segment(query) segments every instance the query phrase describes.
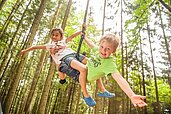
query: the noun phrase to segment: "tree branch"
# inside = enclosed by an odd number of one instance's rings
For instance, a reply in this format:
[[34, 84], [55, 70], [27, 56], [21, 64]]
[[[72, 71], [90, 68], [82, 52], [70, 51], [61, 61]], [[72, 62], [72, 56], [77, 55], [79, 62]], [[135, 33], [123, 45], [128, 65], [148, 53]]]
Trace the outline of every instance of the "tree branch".
[[171, 7], [168, 7], [170, 6], [166, 4], [163, 0], [159, 0], [162, 5], [167, 9], [169, 10], [170, 13], [171, 11]]

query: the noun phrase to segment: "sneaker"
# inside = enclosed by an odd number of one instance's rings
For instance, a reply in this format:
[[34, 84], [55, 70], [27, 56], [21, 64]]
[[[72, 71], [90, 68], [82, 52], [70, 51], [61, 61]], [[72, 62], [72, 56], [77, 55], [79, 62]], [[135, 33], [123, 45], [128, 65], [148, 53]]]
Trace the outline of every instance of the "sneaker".
[[106, 90], [106, 91], [102, 93], [98, 93], [97, 96], [102, 97], [110, 98], [115, 96], [115, 94], [113, 93], [111, 93]]
[[60, 84], [63, 84], [67, 82], [66, 79], [62, 79], [64, 80], [60, 79], [59, 83], [60, 81]]
[[96, 103], [90, 96], [86, 98], [85, 97], [83, 98], [86, 103], [89, 107], [95, 106], [96, 104]]

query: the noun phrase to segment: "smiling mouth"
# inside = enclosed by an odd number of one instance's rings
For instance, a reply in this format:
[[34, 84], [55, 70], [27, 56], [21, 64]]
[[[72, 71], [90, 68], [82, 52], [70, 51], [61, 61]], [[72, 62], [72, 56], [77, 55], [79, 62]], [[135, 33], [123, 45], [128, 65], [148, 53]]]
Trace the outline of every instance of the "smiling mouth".
[[106, 54], [101, 53], [102, 56], [105, 56]]

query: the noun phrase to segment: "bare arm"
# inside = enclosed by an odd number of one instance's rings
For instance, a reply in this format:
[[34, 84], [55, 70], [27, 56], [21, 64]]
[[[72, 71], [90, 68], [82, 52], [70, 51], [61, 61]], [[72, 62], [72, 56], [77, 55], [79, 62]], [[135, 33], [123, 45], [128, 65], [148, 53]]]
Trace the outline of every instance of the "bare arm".
[[145, 98], [145, 96], [137, 95], [133, 92], [128, 83], [120, 74], [121, 73], [113, 73], [112, 76], [116, 81], [121, 88], [127, 95], [131, 100], [134, 106], [143, 107], [148, 105], [143, 101]]
[[132, 95], [136, 95], [135, 94], [130, 87], [127, 81], [118, 73], [113, 73], [112, 76], [116, 81], [121, 88], [127, 95], [130, 99]]
[[84, 39], [86, 43], [87, 43], [90, 48], [94, 48], [92, 47], [96, 46], [93, 41], [89, 39], [86, 37]]
[[45, 45], [38, 45], [36, 46], [32, 46], [26, 49], [21, 51], [20, 54], [21, 55], [23, 55], [28, 52], [33, 50], [40, 49], [44, 49], [45, 51], [46, 47]]
[[67, 37], [66, 41], [67, 43], [73, 39], [75, 37], [81, 34], [82, 32], [83, 31], [78, 31], [80, 32], [77, 32], [68, 37]]

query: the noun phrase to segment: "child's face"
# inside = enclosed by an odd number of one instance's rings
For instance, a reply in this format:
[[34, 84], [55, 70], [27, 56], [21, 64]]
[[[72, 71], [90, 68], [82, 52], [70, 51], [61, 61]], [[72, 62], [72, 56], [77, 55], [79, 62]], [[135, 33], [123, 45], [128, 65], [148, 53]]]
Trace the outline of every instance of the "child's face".
[[62, 37], [60, 33], [58, 32], [60, 31], [53, 31], [53, 33], [51, 35], [51, 40], [55, 42], [62, 40]]
[[99, 51], [101, 59], [102, 58], [107, 58], [114, 52], [113, 45], [105, 40], [102, 40], [100, 43]]

